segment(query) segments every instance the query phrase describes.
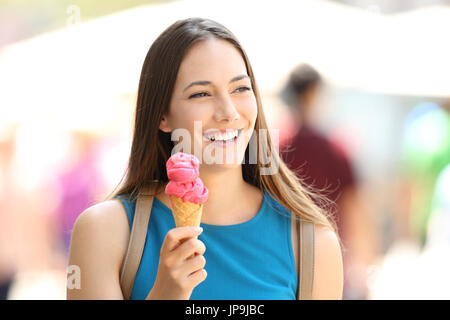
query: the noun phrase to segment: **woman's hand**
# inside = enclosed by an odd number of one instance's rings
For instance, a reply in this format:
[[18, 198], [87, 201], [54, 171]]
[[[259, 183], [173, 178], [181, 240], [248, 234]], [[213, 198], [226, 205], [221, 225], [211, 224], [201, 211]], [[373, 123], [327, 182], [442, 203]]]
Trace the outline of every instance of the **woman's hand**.
[[202, 229], [197, 227], [178, 227], [170, 230], [167, 234], [161, 247], [159, 263], [157, 274], [154, 285], [147, 298], [150, 300], [154, 299], [159, 300], [188, 300], [190, 297], [194, 288], [206, 278], [207, 274], [204, 268], [206, 261], [203, 255], [206, 249], [205, 244], [196, 238], [201, 234]]

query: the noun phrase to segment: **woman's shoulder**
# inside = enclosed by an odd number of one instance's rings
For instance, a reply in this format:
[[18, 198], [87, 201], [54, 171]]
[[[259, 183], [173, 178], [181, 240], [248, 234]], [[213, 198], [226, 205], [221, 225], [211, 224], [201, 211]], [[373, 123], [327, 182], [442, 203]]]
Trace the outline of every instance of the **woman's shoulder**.
[[319, 224], [315, 224], [314, 247], [314, 278], [313, 299], [342, 299], [343, 281], [343, 269], [342, 252], [338, 236], [335, 231], [328, 227]]
[[341, 255], [341, 248], [338, 236], [334, 230], [327, 226], [319, 224], [314, 224], [315, 244], [316, 249], [318, 249], [319, 253], [323, 253], [328, 255], [332, 254], [337, 257]]
[[76, 220], [72, 233], [69, 260], [69, 265], [75, 265], [81, 270], [83, 282], [80, 290], [68, 290], [68, 298], [73, 299], [88, 299], [86, 298], [102, 299], [109, 298], [114, 299], [118, 299], [122, 298], [119, 282], [117, 280], [128, 243], [129, 233], [127, 218], [124, 209], [119, 200], [115, 199], [98, 203], [84, 210]]
[[111, 254], [119, 258], [125, 252], [129, 236], [129, 226], [126, 212], [124, 207], [119, 199], [113, 199], [98, 203], [85, 209], [76, 220], [74, 226], [72, 234], [72, 239], [75, 235], [80, 239], [84, 239], [84, 241], [89, 243], [96, 248], [100, 248], [106, 246], [112, 249]]
[[80, 224], [92, 227], [96, 227], [101, 226], [106, 227], [117, 228], [121, 229], [123, 222], [127, 222], [127, 218], [126, 211], [120, 199], [117, 198], [97, 203], [89, 207], [82, 212], [76, 220], [75, 225], [80, 225]]

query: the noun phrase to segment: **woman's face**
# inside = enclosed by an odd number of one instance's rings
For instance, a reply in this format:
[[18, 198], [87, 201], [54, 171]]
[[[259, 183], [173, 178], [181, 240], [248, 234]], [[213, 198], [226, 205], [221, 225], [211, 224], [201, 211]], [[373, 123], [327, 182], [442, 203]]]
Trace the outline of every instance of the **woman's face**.
[[257, 105], [250, 78], [247, 74], [245, 63], [239, 51], [228, 41], [213, 38], [196, 43], [188, 51], [180, 66], [170, 104], [169, 113], [164, 116], [160, 126], [161, 131], [172, 132], [172, 137], [174, 141], [174, 133], [183, 136], [188, 132], [190, 136], [190, 145], [182, 143], [184, 138], [180, 139], [181, 145], [175, 146], [191, 149], [175, 150], [195, 154], [202, 163], [233, 167], [241, 163], [248, 143], [252, 134], [257, 115]]

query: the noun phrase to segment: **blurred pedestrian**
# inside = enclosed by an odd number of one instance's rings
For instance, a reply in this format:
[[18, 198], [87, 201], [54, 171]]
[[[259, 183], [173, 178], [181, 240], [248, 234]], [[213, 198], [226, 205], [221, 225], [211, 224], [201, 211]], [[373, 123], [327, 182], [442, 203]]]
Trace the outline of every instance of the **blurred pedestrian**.
[[313, 116], [323, 85], [323, 80], [318, 71], [308, 64], [300, 64], [294, 68], [281, 94], [282, 99], [289, 106], [293, 116], [298, 125], [298, 131], [280, 146], [280, 155], [289, 167], [304, 181], [305, 185], [310, 186], [331, 202], [334, 206], [328, 206], [327, 210], [333, 210], [341, 239], [344, 245], [344, 268], [346, 277], [344, 288], [344, 299], [364, 299], [367, 295], [366, 280], [368, 267], [375, 263], [378, 247], [377, 235], [373, 223], [371, 223], [359, 190], [357, 179], [350, 160], [343, 149], [335, 144], [313, 126]]
[[12, 195], [11, 191], [14, 191], [13, 178], [11, 173], [12, 161], [14, 151], [15, 135], [13, 130], [6, 132], [6, 129], [4, 132], [0, 132], [0, 300], [6, 300], [8, 295], [9, 290], [13, 282], [15, 272], [14, 249], [10, 244], [12, 233], [11, 233], [13, 221], [12, 222], [13, 217], [10, 212], [12, 208], [10, 201]]
[[75, 131], [71, 133], [72, 145], [70, 152], [61, 171], [56, 174], [57, 175], [60, 199], [57, 211], [59, 215], [62, 240], [65, 253], [68, 253], [72, 229], [75, 221], [80, 213], [88, 207], [94, 204], [103, 188], [103, 181], [97, 166], [101, 156], [99, 152], [100, 144], [96, 137], [87, 132]]
[[450, 161], [450, 114], [446, 111], [445, 104], [441, 106], [434, 102], [426, 102], [419, 104], [412, 109], [404, 120], [403, 132], [401, 165], [402, 185], [402, 194], [399, 198], [404, 200], [402, 204], [402, 212], [398, 213], [397, 224], [396, 241], [407, 239], [422, 246], [426, 243], [428, 222], [432, 208], [432, 200], [438, 176]]

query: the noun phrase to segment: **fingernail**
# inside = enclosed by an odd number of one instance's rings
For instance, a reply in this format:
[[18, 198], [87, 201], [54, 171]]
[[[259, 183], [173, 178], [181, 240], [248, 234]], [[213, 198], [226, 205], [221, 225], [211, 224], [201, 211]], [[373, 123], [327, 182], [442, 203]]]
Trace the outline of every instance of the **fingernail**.
[[203, 228], [201, 227], [195, 227], [195, 231], [198, 233], [202, 233], [203, 232]]

